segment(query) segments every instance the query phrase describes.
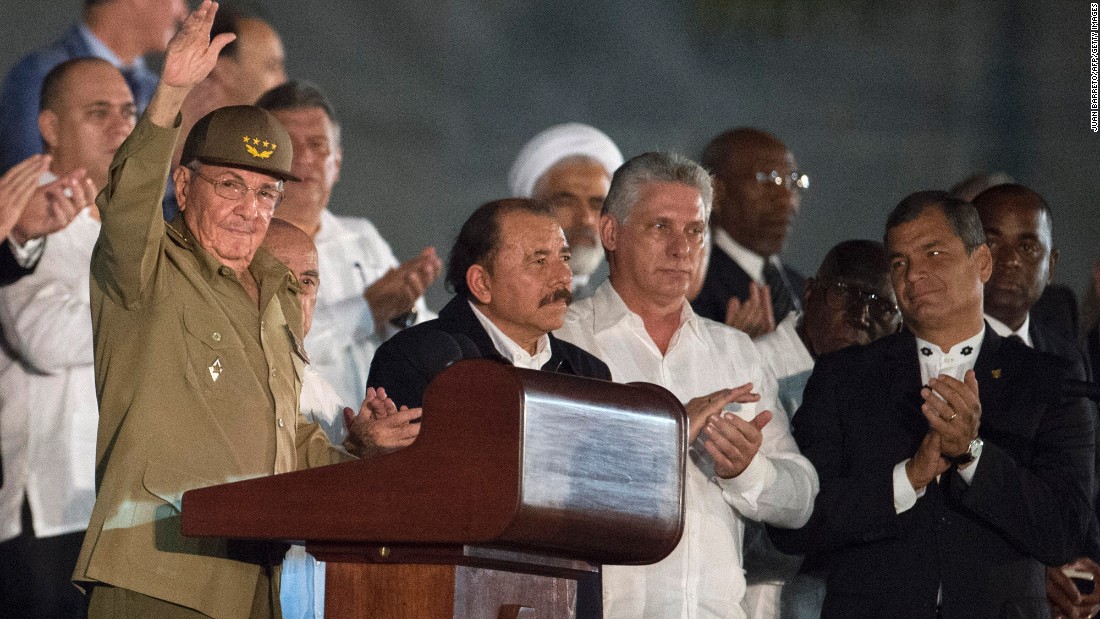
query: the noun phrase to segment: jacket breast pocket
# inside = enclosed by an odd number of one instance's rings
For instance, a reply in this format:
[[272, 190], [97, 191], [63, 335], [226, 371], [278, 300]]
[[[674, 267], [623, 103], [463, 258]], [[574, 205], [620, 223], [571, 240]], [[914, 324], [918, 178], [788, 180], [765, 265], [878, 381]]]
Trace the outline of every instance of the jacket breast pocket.
[[183, 318], [186, 333], [186, 349], [188, 357], [188, 381], [206, 398], [211, 398], [225, 402], [239, 402], [254, 381], [252, 375], [253, 371], [246, 357], [243, 344], [226, 318], [211, 312], [185, 308]]

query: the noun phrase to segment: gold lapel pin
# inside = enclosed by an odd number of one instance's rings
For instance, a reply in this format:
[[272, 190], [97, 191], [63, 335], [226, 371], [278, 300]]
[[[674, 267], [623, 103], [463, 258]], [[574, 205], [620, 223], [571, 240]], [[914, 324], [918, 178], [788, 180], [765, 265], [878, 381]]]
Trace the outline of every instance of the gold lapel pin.
[[993, 369], [991, 373], [993, 378], [995, 379], [999, 379], [1001, 377], [1002, 371], [1001, 369]]

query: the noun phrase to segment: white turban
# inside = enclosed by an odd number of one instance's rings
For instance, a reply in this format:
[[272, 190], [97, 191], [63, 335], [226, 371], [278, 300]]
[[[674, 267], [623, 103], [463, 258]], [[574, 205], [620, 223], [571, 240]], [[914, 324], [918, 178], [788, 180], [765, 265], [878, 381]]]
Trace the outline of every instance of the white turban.
[[550, 168], [563, 159], [574, 156], [587, 156], [601, 163], [610, 175], [623, 163], [623, 156], [612, 140], [606, 134], [591, 126], [578, 123], [565, 123], [548, 128], [531, 139], [521, 150], [510, 170], [508, 180], [513, 196], [530, 197], [536, 183]]

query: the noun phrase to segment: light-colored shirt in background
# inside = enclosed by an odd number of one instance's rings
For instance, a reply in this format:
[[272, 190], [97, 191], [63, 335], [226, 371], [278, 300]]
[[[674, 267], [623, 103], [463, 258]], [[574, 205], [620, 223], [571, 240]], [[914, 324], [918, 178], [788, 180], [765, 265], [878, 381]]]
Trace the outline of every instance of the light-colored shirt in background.
[[94, 481], [98, 416], [95, 382], [89, 288], [89, 264], [101, 225], [84, 210], [65, 229], [52, 234], [35, 272], [0, 290], [0, 322], [8, 348], [16, 358], [0, 375], [0, 449], [3, 455], [4, 484], [0, 490], [0, 542], [20, 535], [24, 492], [31, 507], [33, 533], [37, 537], [48, 537], [86, 530], [95, 500]]
[[[322, 276], [311, 330], [305, 340], [312, 366], [333, 386], [344, 402], [358, 404], [365, 396], [366, 382], [375, 350], [384, 340], [399, 330], [388, 325], [381, 334], [377, 332], [370, 308], [364, 297], [364, 290], [399, 264], [391, 248], [372, 223], [364, 218], [336, 216], [326, 209], [321, 216], [321, 226], [315, 239], [318, 252], [318, 265]], [[416, 301], [417, 323], [435, 318], [421, 298]]]

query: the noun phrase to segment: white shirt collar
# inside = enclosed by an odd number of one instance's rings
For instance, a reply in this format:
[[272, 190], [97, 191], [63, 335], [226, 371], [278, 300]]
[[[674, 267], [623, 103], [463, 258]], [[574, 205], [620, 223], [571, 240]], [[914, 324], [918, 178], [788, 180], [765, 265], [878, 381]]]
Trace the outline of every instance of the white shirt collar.
[[1004, 323], [985, 313], [985, 319], [994, 332], [1003, 337], [1017, 336], [1029, 347], [1034, 347], [1030, 334], [1029, 328], [1030, 322], [1030, 314], [1027, 315], [1020, 328], [1014, 331]]
[[102, 59], [106, 60], [119, 69], [131, 69], [140, 70], [145, 68], [144, 57], [138, 56], [131, 65], [125, 65], [119, 57], [105, 44], [100, 39], [99, 40], [85, 23], [82, 22], [78, 24], [78, 31], [91, 51], [93, 55]]
[[[712, 230], [713, 244], [723, 251], [749, 275], [757, 284], [765, 284], [763, 273], [766, 259], [736, 242], [725, 230], [719, 227]], [[767, 259], [778, 268], [782, 270], [782, 265], [777, 255]]]
[[486, 331], [498, 352], [515, 366], [539, 371], [549, 360], [552, 355], [548, 334], [543, 334], [537, 341], [535, 356], [530, 354], [499, 329], [492, 321], [481, 312], [473, 302], [467, 301], [478, 320]]
[[986, 328], [983, 323], [982, 329], [975, 335], [954, 345], [945, 353], [937, 346], [919, 337], [916, 337], [916, 346], [921, 369], [922, 384], [926, 384], [930, 378], [944, 374], [962, 381], [966, 371], [974, 368], [986, 333]]
[[[605, 280], [592, 296], [593, 307], [596, 311], [594, 318], [593, 329], [596, 334], [624, 323], [634, 332], [647, 334], [642, 318], [628, 307], [615, 289], [610, 280]], [[681, 336], [686, 325], [694, 335], [702, 340], [700, 318], [692, 309], [690, 304], [685, 299], [682, 306], [679, 326], [677, 331], [670, 343], [669, 349]]]

